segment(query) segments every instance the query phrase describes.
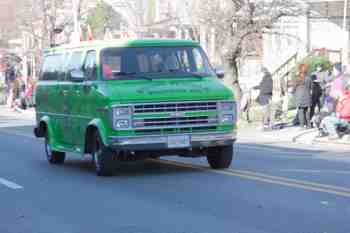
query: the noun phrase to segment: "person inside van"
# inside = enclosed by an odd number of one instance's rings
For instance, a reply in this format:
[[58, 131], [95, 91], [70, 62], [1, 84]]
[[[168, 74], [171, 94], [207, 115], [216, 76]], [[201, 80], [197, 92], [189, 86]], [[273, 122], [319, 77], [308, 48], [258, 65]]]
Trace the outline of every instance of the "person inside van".
[[165, 61], [164, 61], [162, 56], [160, 54], [156, 53], [154, 54], [153, 54], [150, 60], [151, 60], [151, 68], [153, 72], [158, 72], [156, 73], [163, 72], [166, 70], [164, 63], [165, 65]]
[[102, 67], [103, 73], [103, 77], [106, 79], [113, 79], [113, 71], [110, 65], [106, 64], [103, 64], [103, 69]]
[[103, 56], [102, 61], [102, 68], [103, 78], [107, 80], [110, 80], [116, 78], [115, 76], [124, 71], [125, 73], [125, 70], [122, 70], [122, 59], [119, 53], [108, 52]]

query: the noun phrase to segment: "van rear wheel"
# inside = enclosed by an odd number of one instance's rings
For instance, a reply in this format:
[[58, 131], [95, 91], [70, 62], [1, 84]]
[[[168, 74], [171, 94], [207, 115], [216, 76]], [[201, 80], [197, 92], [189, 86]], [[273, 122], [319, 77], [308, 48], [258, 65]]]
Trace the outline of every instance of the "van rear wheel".
[[46, 157], [49, 163], [52, 164], [63, 164], [66, 156], [64, 152], [60, 152], [58, 151], [52, 150], [52, 148], [50, 144], [50, 140], [48, 134], [46, 134], [45, 139], [45, 147]]
[[233, 157], [233, 145], [228, 146], [214, 147], [208, 149], [207, 160], [211, 168], [216, 169], [225, 169], [230, 167]]
[[110, 149], [104, 145], [98, 132], [95, 132], [95, 137], [93, 150], [92, 155], [96, 171], [97, 176], [112, 176], [115, 170], [116, 166], [115, 153]]

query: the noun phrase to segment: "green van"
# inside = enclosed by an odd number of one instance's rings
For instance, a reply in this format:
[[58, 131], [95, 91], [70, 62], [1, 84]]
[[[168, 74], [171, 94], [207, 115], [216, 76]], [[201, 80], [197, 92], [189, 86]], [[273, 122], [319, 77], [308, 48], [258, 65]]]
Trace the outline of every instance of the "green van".
[[197, 42], [181, 40], [148, 39], [150, 40], [121, 40], [84, 42], [79, 44], [52, 48], [45, 51], [42, 69], [36, 92], [36, 111], [37, 125], [34, 132], [37, 137], [45, 138], [45, 150], [48, 161], [53, 164], [64, 163], [66, 151], [81, 154], [91, 154], [96, 168], [97, 175], [103, 176], [112, 175], [118, 163], [140, 159], [155, 158], [167, 155], [176, 155], [188, 157], [206, 156], [211, 167], [215, 169], [229, 168], [233, 155], [233, 147], [236, 137], [236, 106], [232, 92], [219, 80], [225, 74], [213, 70], [204, 51]]

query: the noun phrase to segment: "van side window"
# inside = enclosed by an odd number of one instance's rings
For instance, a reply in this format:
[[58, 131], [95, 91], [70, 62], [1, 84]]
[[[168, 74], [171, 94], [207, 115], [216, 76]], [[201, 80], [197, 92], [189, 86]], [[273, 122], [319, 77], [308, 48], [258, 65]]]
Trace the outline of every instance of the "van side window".
[[96, 68], [96, 51], [89, 51], [87, 54], [84, 66], [84, 70], [85, 76], [87, 80], [92, 80], [90, 81], [96, 80], [96, 73], [97, 75]]
[[70, 72], [74, 70], [81, 70], [82, 68], [82, 52], [73, 52], [69, 60], [69, 62], [67, 66], [68, 78], [69, 81], [70, 79]]
[[50, 81], [56, 81], [60, 79], [60, 75], [63, 70], [62, 69], [63, 58], [62, 60], [63, 55], [61, 54], [57, 54], [55, 55], [50, 55], [45, 57], [42, 69], [42, 73], [40, 78], [41, 80]]
[[65, 53], [63, 54], [61, 59], [62, 59], [61, 71], [59, 76], [59, 80], [61, 81], [65, 81], [66, 77], [66, 72], [69, 59], [69, 53]]

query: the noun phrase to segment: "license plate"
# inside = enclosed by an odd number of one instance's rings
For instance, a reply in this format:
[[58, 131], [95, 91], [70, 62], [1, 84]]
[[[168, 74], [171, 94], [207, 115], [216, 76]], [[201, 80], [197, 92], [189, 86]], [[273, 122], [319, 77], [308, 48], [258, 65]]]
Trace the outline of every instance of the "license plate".
[[179, 136], [169, 136], [168, 139], [168, 148], [183, 148], [190, 147], [190, 136], [186, 135], [183, 135]]

